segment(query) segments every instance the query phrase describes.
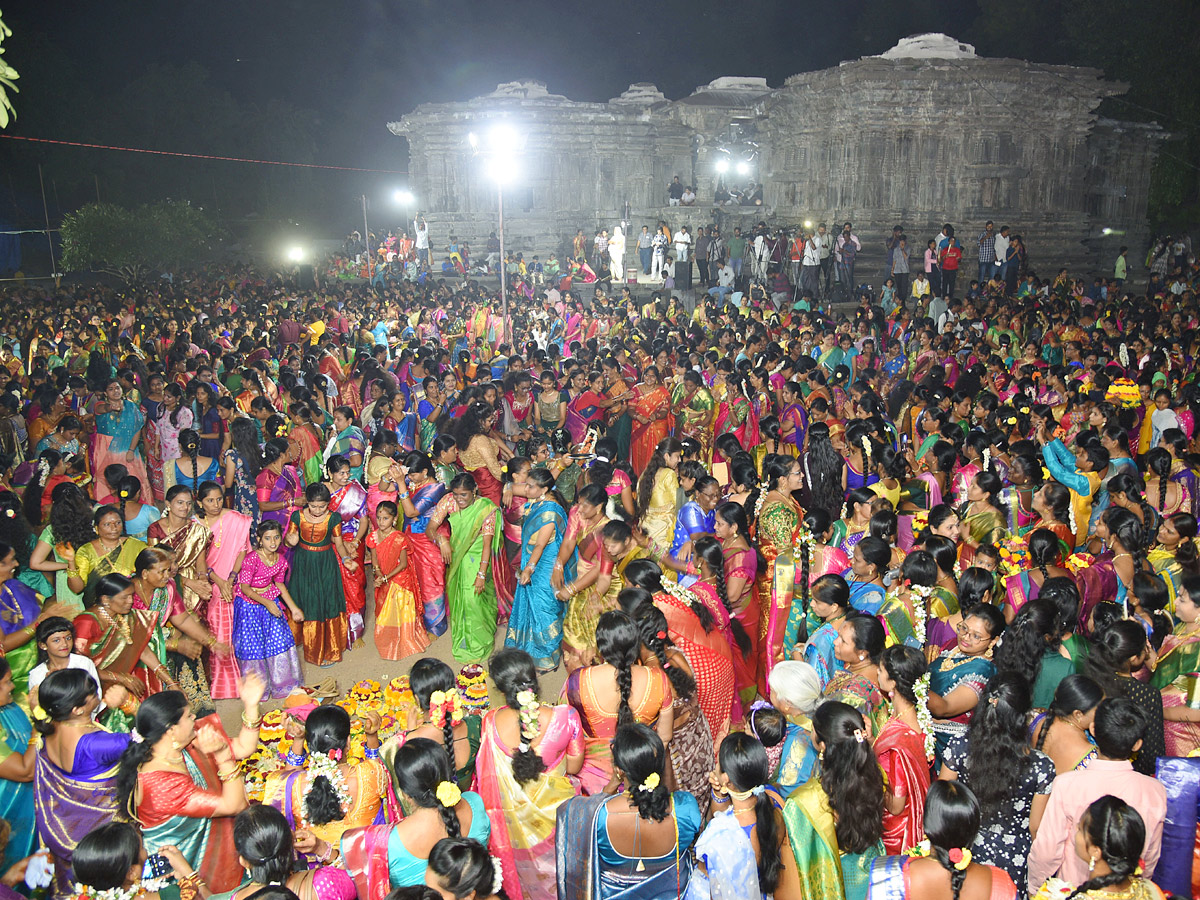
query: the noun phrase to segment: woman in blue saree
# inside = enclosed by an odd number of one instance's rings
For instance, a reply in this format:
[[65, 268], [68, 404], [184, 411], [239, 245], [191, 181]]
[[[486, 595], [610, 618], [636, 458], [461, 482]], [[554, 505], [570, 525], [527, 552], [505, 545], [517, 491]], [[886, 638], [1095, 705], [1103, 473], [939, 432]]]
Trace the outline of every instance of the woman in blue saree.
[[788, 382], [782, 389], [781, 396], [784, 406], [779, 418], [781, 446], [782, 451], [794, 457], [800, 457], [805, 446], [808, 427], [808, 416], [802, 402], [801, 386], [795, 382]]
[[32, 852], [36, 841], [33, 779], [36, 759], [36, 741], [30, 721], [19, 704], [13, 702], [14, 686], [13, 674], [7, 661], [0, 657], [0, 816], [10, 827], [10, 838], [5, 848], [2, 865], [5, 871]]
[[128, 474], [137, 478], [144, 485], [152, 484], [139, 448], [145, 416], [137, 405], [124, 397], [121, 383], [116, 379], [110, 379], [105, 388], [103, 404], [104, 412], [97, 411], [92, 448], [92, 471], [96, 474], [95, 485], [97, 502], [103, 504], [115, 502], [117, 486], [108, 484], [102, 475], [110, 464], [119, 464], [125, 467]]
[[[659, 736], [645, 725], [635, 724], [619, 728], [612, 743], [614, 775], [620, 774], [627, 788], [624, 793], [574, 797], [558, 806], [555, 840], [559, 900], [676, 900], [686, 892], [691, 874], [690, 849], [704, 822], [693, 794], [681, 791], [669, 792], [665, 783], [666, 750]], [[633, 855], [637, 847], [648, 855]]]
[[843, 577], [835, 574], [827, 574], [818, 579], [811, 587], [810, 611], [824, 622], [812, 634], [803, 648], [803, 659], [815, 669], [819, 677], [821, 690], [825, 689], [833, 675], [845, 667], [834, 655], [834, 644], [838, 636], [838, 630], [845, 617], [852, 610], [849, 587]]
[[935, 771], [940, 768], [943, 755], [951, 739], [965, 734], [981, 693], [996, 670], [991, 658], [991, 650], [1005, 628], [1004, 615], [995, 607], [985, 603], [976, 606], [957, 627], [958, 643], [954, 649], [944, 652], [931, 663], [929, 670], [929, 690], [927, 704], [933, 718], [931, 729], [935, 738]]
[[[692, 499], [685, 503], [677, 513], [672, 541], [668, 554], [671, 560], [675, 561], [681, 571], [687, 569], [693, 558], [692, 547], [699, 538], [714, 535], [715, 509], [721, 499], [721, 488], [716, 479], [705, 474], [695, 481]], [[680, 574], [680, 583], [686, 587], [698, 580], [695, 575]]]
[[399, 499], [405, 519], [405, 530], [409, 537], [410, 564], [415, 570], [423, 604], [423, 618], [425, 629], [435, 638], [446, 632], [448, 625], [446, 602], [446, 567], [436, 542], [436, 534], [430, 535], [426, 533], [428, 522], [439, 502], [447, 492], [447, 486], [437, 479], [434, 463], [425, 454], [410, 454], [404, 461], [405, 477], [405, 491], [400, 493]]
[[557, 597], [551, 581], [552, 572], [565, 534], [567, 519], [565, 512], [549, 495], [554, 483], [554, 477], [547, 468], [530, 470], [526, 488], [530, 498], [525, 507], [521, 528], [521, 568], [518, 577], [505, 645], [522, 649], [532, 657], [539, 671], [544, 673], [556, 669], [561, 657], [562, 623], [564, 604]]
[[891, 548], [883, 539], [867, 536], [857, 543], [853, 550], [851, 568], [844, 573], [849, 586], [851, 604], [856, 610], [872, 615], [877, 615], [884, 603], [885, 597], [883, 578], [891, 563]]
[[364, 460], [367, 446], [364, 432], [354, 423], [355, 417], [353, 409], [348, 406], [338, 406], [333, 413], [333, 421], [336, 432], [326, 446], [323, 456], [326, 464], [333, 455], [343, 456], [350, 462], [351, 478], [356, 481], [361, 481], [364, 473]]

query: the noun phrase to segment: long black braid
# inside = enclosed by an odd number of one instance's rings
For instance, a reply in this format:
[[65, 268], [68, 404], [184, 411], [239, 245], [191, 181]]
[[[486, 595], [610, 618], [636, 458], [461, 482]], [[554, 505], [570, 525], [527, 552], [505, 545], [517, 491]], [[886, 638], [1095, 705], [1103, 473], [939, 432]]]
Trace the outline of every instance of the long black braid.
[[697, 558], [702, 560], [713, 574], [718, 597], [723, 606], [730, 614], [730, 626], [735, 641], [744, 658], [748, 658], [752, 648], [752, 643], [743, 625], [733, 614], [733, 609], [728, 596], [724, 567], [724, 555], [720, 543], [713, 537], [702, 537], [696, 541], [693, 552]]
[[952, 894], [953, 900], [959, 900], [960, 893], [967, 876], [967, 869], [958, 869], [950, 859], [948, 850], [934, 845], [931, 849], [930, 858], [935, 859], [950, 875]]

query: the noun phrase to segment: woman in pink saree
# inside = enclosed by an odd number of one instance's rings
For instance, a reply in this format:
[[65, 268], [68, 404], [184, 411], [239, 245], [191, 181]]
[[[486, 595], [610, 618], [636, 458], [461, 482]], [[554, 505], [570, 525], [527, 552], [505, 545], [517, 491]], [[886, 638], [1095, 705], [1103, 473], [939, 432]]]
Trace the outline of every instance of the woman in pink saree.
[[485, 714], [476, 765], [475, 788], [482, 797], [491, 823], [489, 850], [500, 859], [505, 893], [512, 900], [552, 900], [556, 897], [555, 830], [557, 807], [577, 793], [570, 776], [581, 770], [586, 752], [580, 714], [568, 704], [555, 706], [539, 703], [536, 667], [531, 657], [521, 649], [507, 648], [494, 655], [487, 666], [507, 704]]
[[[202, 512], [201, 520], [214, 536], [207, 555], [208, 570], [212, 581], [212, 594], [207, 613], [209, 629], [219, 642], [232, 646], [233, 634], [235, 580], [232, 574], [240, 570], [243, 558], [250, 549], [250, 532], [252, 520], [249, 516], [224, 508], [224, 490], [214, 482], [202, 482], [197, 493]], [[237, 699], [240, 674], [235, 655], [210, 654], [210, 686], [213, 699]]]

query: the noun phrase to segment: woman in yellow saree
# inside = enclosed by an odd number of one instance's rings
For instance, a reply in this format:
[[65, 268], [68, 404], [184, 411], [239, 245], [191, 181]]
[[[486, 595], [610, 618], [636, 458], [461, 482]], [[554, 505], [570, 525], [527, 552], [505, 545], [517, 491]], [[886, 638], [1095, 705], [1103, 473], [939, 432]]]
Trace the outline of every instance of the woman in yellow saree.
[[844, 703], [829, 701], [818, 707], [812, 718], [817, 748], [822, 755], [821, 770], [793, 792], [784, 803], [783, 816], [804, 896], [850, 900], [865, 900], [872, 862], [885, 854], [882, 846], [884, 787], [882, 772], [871, 748], [869, 729], [859, 712]]
[[703, 378], [699, 373], [689, 369], [684, 375], [680, 393], [673, 404], [673, 411], [676, 417], [676, 438], [691, 437], [701, 445], [700, 459], [707, 467], [711, 462], [714, 436], [713, 423], [717, 409], [717, 402], [712, 394], [703, 386]]
[[511, 900], [555, 900], [556, 878], [554, 854], [555, 824], [557, 807], [577, 793], [569, 777], [581, 771], [586, 750], [579, 715], [571, 706], [545, 704], [540, 701], [536, 667], [531, 657], [521, 649], [505, 648], [492, 657], [487, 667], [496, 685], [505, 698], [505, 706], [494, 708], [484, 717], [476, 771], [476, 787], [485, 804], [491, 824], [490, 848], [500, 859], [505, 892]]
[[678, 477], [676, 472], [682, 457], [682, 445], [676, 438], [665, 438], [657, 445], [648, 465], [639, 477], [637, 496], [637, 516], [643, 530], [658, 547], [664, 550], [670, 546], [677, 512], [676, 503], [678, 488]]
[[790, 457], [773, 456], [764, 465], [763, 476], [766, 485], [760, 502], [756, 525], [759, 549], [767, 561], [766, 571], [757, 581], [760, 602], [759, 642], [761, 654], [757, 670], [758, 691], [764, 697], [769, 696], [768, 679], [773, 665], [783, 657], [785, 631], [793, 603], [793, 595], [798, 573], [793, 550], [801, 525], [803, 512], [791, 495], [804, 484], [800, 460]]

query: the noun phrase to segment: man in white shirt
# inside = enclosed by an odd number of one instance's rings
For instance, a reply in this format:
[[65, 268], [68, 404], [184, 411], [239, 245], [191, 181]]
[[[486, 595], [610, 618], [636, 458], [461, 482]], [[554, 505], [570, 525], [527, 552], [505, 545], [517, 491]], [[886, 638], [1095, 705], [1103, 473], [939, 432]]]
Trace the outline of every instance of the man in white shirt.
[[419, 216], [414, 222], [415, 236], [415, 246], [417, 258], [419, 263], [423, 263], [428, 269], [431, 265], [429, 236], [427, 223], [423, 216]]
[[[832, 236], [827, 233], [826, 225], [822, 222], [818, 226], [815, 239], [818, 246], [820, 262], [824, 284], [824, 292], [827, 296], [829, 292], [832, 273], [833, 261], [832, 249], [833, 245]], [[817, 297], [817, 291], [812, 296]]]
[[800, 278], [800, 289], [809, 291], [815, 297], [819, 291], [821, 267], [821, 245], [817, 234], [810, 233], [804, 242]]
[[1009, 234], [1010, 230], [1009, 226], [1003, 226], [994, 239], [995, 259], [993, 268], [996, 273], [999, 280], [1003, 281], [1006, 276], [1006, 266], [1005, 261], [1010, 243]]
[[717, 272], [718, 284], [708, 291], [709, 295], [714, 296], [721, 301], [732, 290], [734, 279], [733, 270], [727, 259]]
[[691, 246], [693, 241], [687, 226], [683, 226], [674, 236], [675, 258], [676, 262], [675, 273], [675, 279], [677, 286], [681, 289], [690, 289], [692, 284]]

